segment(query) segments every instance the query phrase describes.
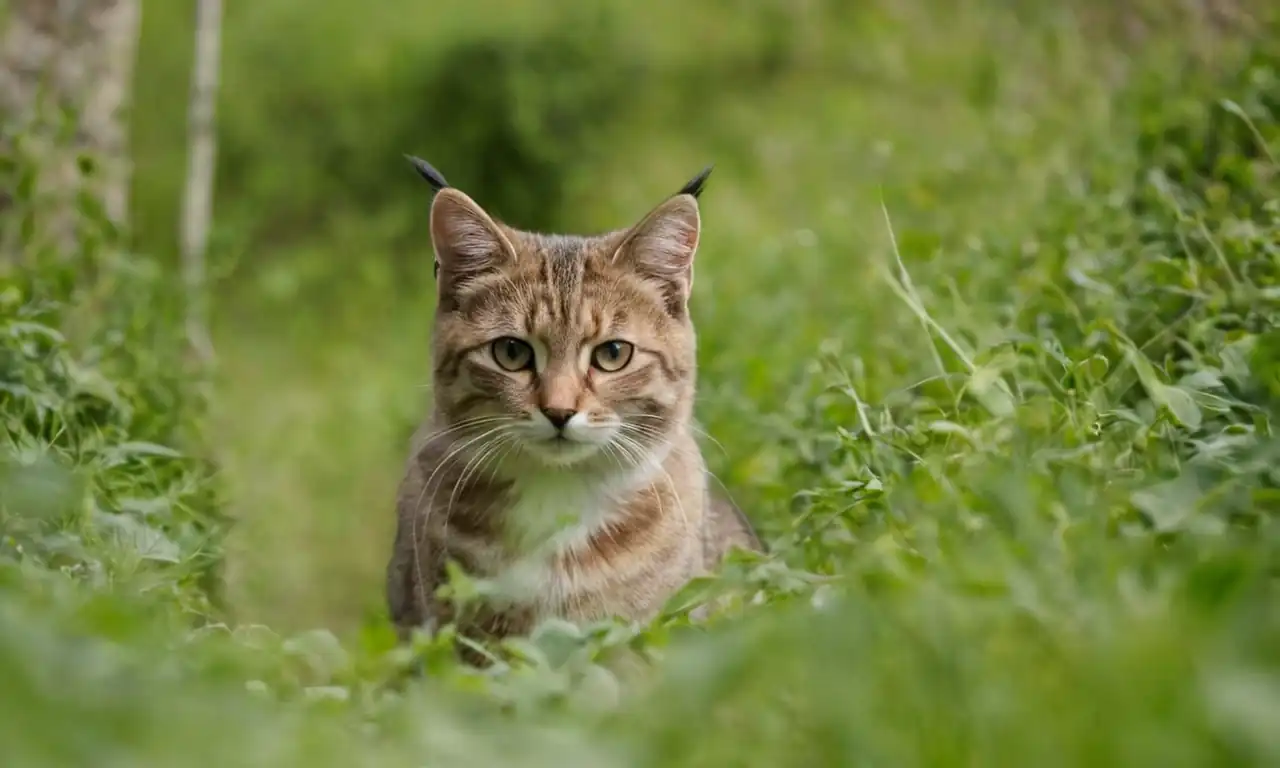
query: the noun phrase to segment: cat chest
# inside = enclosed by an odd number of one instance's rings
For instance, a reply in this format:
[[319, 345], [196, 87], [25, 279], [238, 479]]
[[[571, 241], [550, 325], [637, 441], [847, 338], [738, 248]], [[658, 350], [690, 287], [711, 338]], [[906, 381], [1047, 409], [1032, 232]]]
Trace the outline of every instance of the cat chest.
[[565, 561], [584, 549], [592, 538], [607, 524], [614, 509], [613, 502], [604, 494], [590, 488], [531, 483], [518, 488], [504, 514], [504, 542], [492, 548], [485, 562], [486, 579], [497, 603], [507, 603], [535, 609], [540, 613], [563, 615], [566, 605], [577, 601], [583, 592], [597, 591], [607, 586], [602, 570], [606, 566], [565, 568]]
[[551, 616], [576, 621], [588, 621], [612, 615], [633, 619], [641, 618], [691, 575], [700, 551], [699, 539], [682, 530], [627, 524], [634, 507], [623, 507], [617, 496], [592, 487], [569, 488], [528, 484], [512, 495], [503, 515], [503, 540], [473, 541], [466, 559], [482, 582], [491, 608], [518, 613], [535, 620]]

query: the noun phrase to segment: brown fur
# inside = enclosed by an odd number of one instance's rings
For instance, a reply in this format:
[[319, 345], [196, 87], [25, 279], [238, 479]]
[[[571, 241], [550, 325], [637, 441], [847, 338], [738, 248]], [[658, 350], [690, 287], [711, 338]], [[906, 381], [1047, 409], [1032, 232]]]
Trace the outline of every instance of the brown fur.
[[[485, 636], [524, 634], [546, 616], [584, 622], [611, 616], [646, 621], [688, 580], [714, 568], [732, 546], [761, 550], [761, 544], [742, 512], [707, 489], [707, 472], [693, 434], [692, 415], [696, 374], [696, 338], [687, 307], [700, 226], [696, 197], [705, 174], [659, 206], [633, 228], [591, 237], [544, 235], [520, 231], [494, 221], [471, 198], [424, 173], [441, 190], [432, 204], [431, 227], [438, 268], [439, 296], [433, 342], [433, 408], [415, 438], [397, 501], [398, 527], [386, 578], [390, 616], [403, 635], [415, 627], [457, 620], [462, 632]], [[481, 607], [458, 618], [435, 596], [448, 559], [494, 587]]]

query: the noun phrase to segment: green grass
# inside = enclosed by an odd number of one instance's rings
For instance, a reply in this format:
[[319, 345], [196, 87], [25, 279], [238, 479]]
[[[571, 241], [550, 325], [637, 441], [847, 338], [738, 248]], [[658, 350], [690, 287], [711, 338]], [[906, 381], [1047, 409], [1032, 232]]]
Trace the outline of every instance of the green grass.
[[[582, 164], [533, 139], [522, 157], [555, 161], [559, 229], [602, 229], [627, 223], [712, 159], [694, 301], [700, 341], [700, 415], [709, 463], [774, 546], [770, 558], [738, 558], [720, 576], [691, 585], [652, 626], [548, 627], [494, 650], [505, 662], [484, 675], [457, 666], [442, 635], [396, 651], [381, 613], [380, 573], [390, 544], [393, 495], [410, 433], [425, 404], [432, 289], [422, 225], [428, 197], [389, 159], [387, 189], [364, 199], [367, 175], [349, 161], [353, 137], [367, 138], [369, 160], [407, 135], [388, 116], [418, 50], [426, 62], [469, 33], [516, 34], [509, 4], [493, 0], [449, 19], [405, 2], [357, 22], [335, 2], [304, 21], [282, 0], [229, 16], [225, 129], [231, 156], [219, 200], [218, 370], [212, 383], [193, 377], [183, 359], [164, 274], [138, 255], [81, 276], [47, 268], [4, 276], [1, 404], [9, 438], [0, 483], [0, 739], [8, 763], [204, 765], [1273, 765], [1280, 757], [1280, 596], [1277, 585], [1280, 444], [1271, 433], [1280, 395], [1280, 37], [1260, 21], [1253, 42], [1159, 27], [1142, 43], [1118, 44], [1101, 33], [1106, 14], [995, 14], [981, 4], [878, 6], [854, 13], [785, 3], [749, 14], [726, 2], [693, 19], [729, 19], [696, 48], [675, 3], [612, 19], [635, 33], [626, 54], [655, 66], [628, 95], [635, 105], [583, 133]], [[138, 247], [163, 254], [181, 132], [159, 95], [184, 87], [172, 68], [186, 55], [157, 35], [183, 23], [174, 9], [150, 15], [140, 80]], [[329, 135], [271, 123], [262, 106], [287, 90], [336, 120]], [[707, 628], [689, 626], [687, 611], [717, 594], [729, 599]], [[273, 77], [253, 67], [279, 41], [296, 55]], [[573, 3], [555, 3], [538, 23], [584, 15]], [[643, 674], [618, 674], [636, 651], [654, 663]], [[532, 108], [560, 97], [517, 90]], [[424, 126], [424, 144], [456, 140]], [[337, 164], [304, 169], [310, 152]], [[429, 157], [453, 179], [449, 154]]]
[[[778, 454], [776, 433], [789, 401], [806, 402], [815, 381], [804, 373], [826, 340], [856, 340], [864, 357], [881, 355], [885, 373], [897, 386], [927, 375], [929, 341], [909, 314], [877, 281], [876, 270], [889, 259], [881, 196], [909, 237], [961, 239], [978, 231], [1017, 231], [1036, 211], [1051, 181], [1082, 146], [1101, 147], [1112, 124], [1109, 95], [1070, 34], [1058, 35], [1061, 50], [1049, 57], [1015, 25], [979, 16], [959, 16], [966, 34], [952, 41], [930, 18], [871, 19], [848, 42], [877, 41], [891, 82], [859, 87], [854, 73], [832, 75], [802, 67], [744, 98], [735, 93], [704, 105], [699, 121], [709, 138], [682, 138], [661, 121], [618, 127], [599, 141], [614, 146], [573, 179], [561, 227], [599, 230], [631, 222], [710, 160], [718, 163], [704, 206], [707, 233], [699, 258], [695, 315], [700, 334], [702, 380], [698, 414], [724, 447], [706, 446], [715, 470], [750, 507], [766, 528], [786, 514], [779, 508], [798, 486], [777, 481], [791, 454]], [[306, 246], [257, 270], [257, 293], [241, 283], [223, 311], [225, 328], [218, 338], [226, 360], [221, 408], [233, 505], [289, 512], [244, 515], [243, 535], [253, 546], [232, 570], [250, 582], [241, 593], [246, 617], [294, 627], [350, 626], [376, 594], [392, 522], [385, 513], [410, 431], [425, 403], [426, 353], [433, 287], [425, 273], [430, 251], [424, 241], [369, 250], [359, 222], [325, 235], [362, 254], [357, 260], [325, 258], [327, 246]], [[1050, 80], [1071, 103], [1037, 93], [1042, 77], [1012, 67], [984, 106], [945, 86], [984, 77], [996, 39], [1036, 73], [1068, 68]], [[426, 191], [409, 185], [400, 201], [425, 219]], [[432, 157], [450, 176], [451, 157]], [[983, 280], [1000, 280], [999, 268], [984, 271]], [[399, 180], [405, 169], [394, 165], [387, 176]], [[279, 395], [263, 396], [268, 381]]]

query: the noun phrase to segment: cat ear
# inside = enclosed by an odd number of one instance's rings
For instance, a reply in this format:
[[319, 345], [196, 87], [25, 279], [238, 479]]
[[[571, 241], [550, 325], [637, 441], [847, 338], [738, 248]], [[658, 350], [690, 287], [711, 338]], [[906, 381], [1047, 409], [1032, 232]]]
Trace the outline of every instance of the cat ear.
[[638, 224], [629, 231], [613, 256], [613, 263], [630, 267], [643, 276], [663, 285], [667, 295], [669, 308], [676, 314], [682, 314], [693, 284], [693, 262], [700, 235], [700, 217], [698, 204], [694, 193], [682, 191], [653, 210]]
[[493, 219], [468, 196], [455, 188], [443, 188], [434, 198], [431, 209], [430, 226], [440, 284], [441, 296], [450, 295], [479, 275], [496, 270], [515, 260], [515, 252], [510, 242]]
[[[413, 166], [416, 171], [431, 187], [434, 193], [450, 187], [444, 176], [428, 162], [416, 156], [405, 154], [405, 159]], [[438, 257], [433, 264], [433, 277], [438, 278], [440, 267]]]

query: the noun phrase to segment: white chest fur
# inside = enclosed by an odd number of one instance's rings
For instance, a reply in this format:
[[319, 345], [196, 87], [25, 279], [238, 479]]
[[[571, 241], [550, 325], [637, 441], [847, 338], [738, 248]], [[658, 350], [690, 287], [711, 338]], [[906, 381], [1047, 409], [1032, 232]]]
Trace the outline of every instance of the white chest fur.
[[557, 556], [584, 546], [617, 513], [620, 487], [616, 479], [612, 482], [571, 472], [547, 472], [532, 474], [516, 482], [511, 490], [511, 504], [503, 513], [512, 548], [523, 554], [497, 569], [490, 582], [498, 597], [518, 603], [535, 603], [547, 606], [558, 604], [576, 591], [591, 586], [553, 567]]

